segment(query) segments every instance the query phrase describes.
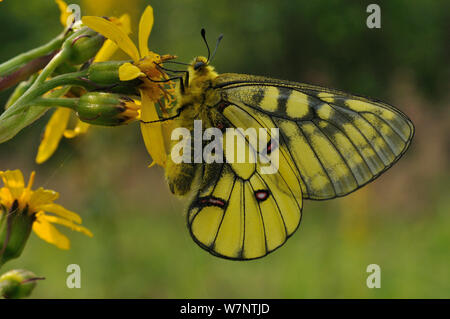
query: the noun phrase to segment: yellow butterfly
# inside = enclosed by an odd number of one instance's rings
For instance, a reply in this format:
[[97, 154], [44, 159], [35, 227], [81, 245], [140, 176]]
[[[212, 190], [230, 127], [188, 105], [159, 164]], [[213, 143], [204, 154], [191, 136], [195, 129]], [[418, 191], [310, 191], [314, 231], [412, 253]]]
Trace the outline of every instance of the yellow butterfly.
[[[229, 73], [218, 75], [209, 63], [209, 58], [197, 57], [189, 66], [181, 86], [179, 101], [173, 121], [173, 127], [185, 127], [194, 135], [194, 120], [202, 120], [202, 129], [251, 128], [279, 129], [278, 145], [268, 141], [265, 152], [278, 148], [279, 155], [278, 171], [273, 174], [261, 174], [261, 162], [249, 163], [196, 163], [176, 162], [170, 155], [166, 168], [166, 178], [172, 192], [177, 195], [191, 195], [191, 200], [187, 214], [187, 225], [195, 242], [213, 255], [234, 260], [248, 260], [262, 257], [282, 246], [300, 225], [303, 199], [323, 200], [347, 195], [373, 180], [394, 164], [406, 151], [413, 137], [414, 126], [407, 116], [395, 108], [383, 102], [322, 87], [256, 76]], [[261, 150], [245, 136], [245, 147]], [[223, 147], [224, 157], [228, 158], [231, 149]]]

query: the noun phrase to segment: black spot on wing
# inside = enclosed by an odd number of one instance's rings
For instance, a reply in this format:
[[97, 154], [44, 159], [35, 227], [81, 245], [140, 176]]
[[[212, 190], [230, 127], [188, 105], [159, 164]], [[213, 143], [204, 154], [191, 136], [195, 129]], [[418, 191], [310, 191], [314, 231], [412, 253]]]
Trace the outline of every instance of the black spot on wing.
[[278, 87], [278, 92], [279, 94], [277, 98], [277, 108], [278, 112], [282, 114], [286, 114], [286, 108], [287, 102], [292, 92], [292, 89], [282, 87]]
[[320, 105], [324, 103], [323, 101], [313, 96], [309, 95], [307, 95], [307, 100], [311, 110], [311, 119], [314, 118], [319, 118], [318, 113], [317, 115], [317, 110]]
[[265, 94], [265, 88], [261, 86], [259, 86], [255, 93], [252, 95], [251, 99], [254, 104], [252, 105], [259, 105], [263, 99]]

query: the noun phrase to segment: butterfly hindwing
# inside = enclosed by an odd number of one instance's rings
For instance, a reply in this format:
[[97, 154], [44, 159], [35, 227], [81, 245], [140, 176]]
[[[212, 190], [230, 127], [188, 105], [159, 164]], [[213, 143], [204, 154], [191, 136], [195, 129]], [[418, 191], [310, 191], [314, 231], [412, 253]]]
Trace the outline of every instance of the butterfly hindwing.
[[[191, 234], [195, 241], [203, 248], [214, 254], [225, 258], [243, 260], [263, 257], [282, 245], [297, 229], [301, 219], [302, 199], [301, 185], [292, 166], [284, 158], [280, 157], [278, 170], [273, 174], [264, 174], [261, 170], [262, 164], [257, 160], [254, 169], [244, 163], [203, 164], [197, 180], [199, 184], [197, 193], [188, 210], [188, 225]], [[250, 149], [255, 147], [245, 138], [246, 147]], [[225, 147], [224, 152], [227, 158], [227, 151]]]
[[232, 74], [224, 74], [217, 77], [214, 84], [216, 89], [221, 91], [221, 95], [224, 101], [233, 106], [224, 110], [224, 114], [228, 119], [239, 118], [241, 123], [245, 125], [247, 116], [264, 126], [272, 126], [280, 128], [280, 150], [287, 158], [286, 163], [295, 165], [295, 173], [302, 186], [304, 198], [317, 199], [327, 199], [345, 195], [373, 180], [397, 161], [409, 146], [414, 133], [414, 128], [410, 120], [401, 112], [388, 104], [334, 90], [303, 84], [255, 76]]

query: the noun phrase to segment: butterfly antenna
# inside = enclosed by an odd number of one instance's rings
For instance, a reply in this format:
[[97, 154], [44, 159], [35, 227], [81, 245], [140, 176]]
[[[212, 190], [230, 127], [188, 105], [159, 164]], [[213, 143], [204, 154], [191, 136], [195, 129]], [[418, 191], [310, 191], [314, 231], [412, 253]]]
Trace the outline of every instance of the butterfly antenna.
[[218, 47], [220, 43], [223, 38], [223, 34], [220, 34], [217, 40], [215, 48], [213, 53], [211, 57], [211, 61], [213, 60], [216, 54]]
[[208, 43], [206, 39], [206, 31], [203, 27], [201, 30], [201, 35], [206, 45], [208, 51], [208, 55], [207, 62], [208, 63], [210, 59], [210, 49]]
[[181, 65], [190, 66], [190, 65], [191, 64], [182, 62], [174, 61], [166, 61], [163, 63], [170, 63], [177, 64]]

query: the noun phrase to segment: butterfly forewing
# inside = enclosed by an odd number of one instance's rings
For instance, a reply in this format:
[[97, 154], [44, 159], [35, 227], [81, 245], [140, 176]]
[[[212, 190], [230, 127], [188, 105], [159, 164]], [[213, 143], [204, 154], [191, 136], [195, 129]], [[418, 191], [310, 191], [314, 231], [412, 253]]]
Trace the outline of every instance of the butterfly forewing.
[[[228, 129], [240, 129], [237, 136], [223, 135], [222, 139], [224, 163], [205, 162], [198, 166], [192, 188], [195, 193], [188, 210], [187, 221], [191, 236], [200, 246], [214, 255], [229, 259], [242, 260], [260, 258], [280, 247], [297, 229], [301, 220], [303, 198], [316, 199], [328, 199], [348, 194], [373, 180], [391, 166], [404, 154], [411, 142], [414, 132], [413, 124], [403, 113], [391, 106], [382, 102], [321, 87], [249, 75], [210, 73], [212, 86], [208, 82], [208, 95], [217, 97], [210, 103], [206, 102], [207, 94], [202, 91], [202, 103], [198, 113], [205, 123], [218, 123], [217, 128], [224, 132]], [[244, 150], [249, 162], [237, 162], [235, 155], [240, 150]], [[276, 164], [263, 160], [276, 151]], [[266, 132], [268, 141], [259, 144], [262, 132]], [[272, 173], [267, 173], [267, 167], [276, 168]], [[185, 121], [193, 121], [187, 114]], [[186, 107], [192, 106], [188, 98]], [[236, 140], [239, 144], [227, 143]]]
[[245, 125], [248, 116], [266, 126], [274, 126], [280, 128], [280, 148], [288, 158], [287, 162], [294, 165], [303, 189], [303, 197], [313, 199], [327, 199], [346, 195], [374, 179], [397, 161], [409, 146], [414, 133], [412, 122], [401, 112], [388, 104], [330, 89], [309, 85], [255, 76], [232, 74], [224, 74], [217, 77], [214, 84], [216, 89], [220, 90], [223, 100], [233, 105], [234, 111], [230, 108], [224, 114], [228, 119], [237, 118], [240, 123]]
[[[220, 169], [210, 164], [204, 164], [197, 180], [199, 182], [197, 195], [192, 202], [188, 211], [188, 224], [192, 236], [199, 245], [213, 254], [224, 258], [244, 260], [262, 257], [279, 247], [293, 234], [298, 227], [301, 219], [302, 199], [301, 185], [292, 164], [288, 162], [289, 157], [280, 157], [277, 171], [273, 174], [262, 174], [260, 169], [261, 163], [257, 161], [256, 168], [250, 174], [248, 169], [243, 170], [238, 164], [223, 163]], [[215, 179], [207, 178], [208, 172], [214, 172]], [[248, 140], [244, 140], [247, 148], [252, 147]], [[256, 122], [251, 125], [257, 126]]]

